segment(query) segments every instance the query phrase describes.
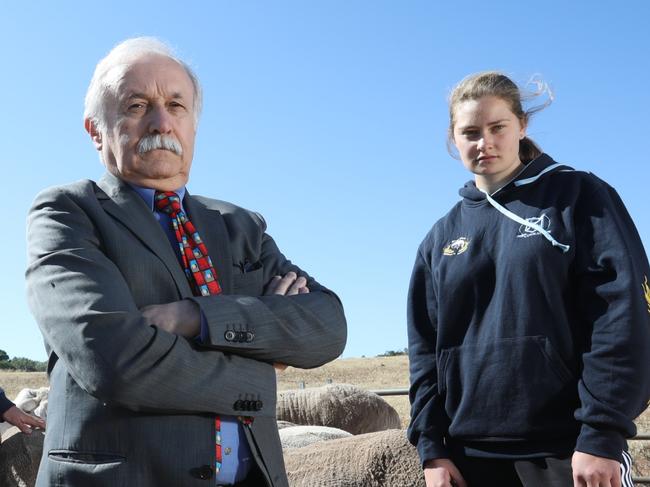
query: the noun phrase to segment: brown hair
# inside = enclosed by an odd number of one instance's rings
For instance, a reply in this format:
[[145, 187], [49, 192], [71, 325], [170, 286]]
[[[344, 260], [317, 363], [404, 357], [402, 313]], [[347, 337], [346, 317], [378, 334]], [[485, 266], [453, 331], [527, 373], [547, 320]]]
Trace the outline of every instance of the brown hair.
[[[519, 88], [512, 80], [502, 73], [494, 71], [484, 71], [467, 76], [454, 87], [449, 97], [449, 113], [448, 146], [449, 150], [453, 145], [453, 132], [455, 121], [454, 116], [457, 106], [464, 101], [480, 99], [485, 96], [493, 96], [501, 99], [508, 103], [513, 114], [519, 119], [522, 126], [526, 127], [532, 115], [549, 105], [553, 101], [553, 96], [548, 86], [538, 78], [532, 78], [529, 83], [534, 84], [538, 87], [529, 97], [535, 97], [547, 92], [548, 98], [543, 104], [523, 110], [522, 95]], [[523, 163], [527, 163], [541, 154], [542, 150], [530, 137], [525, 137], [520, 141], [519, 152], [519, 158]]]

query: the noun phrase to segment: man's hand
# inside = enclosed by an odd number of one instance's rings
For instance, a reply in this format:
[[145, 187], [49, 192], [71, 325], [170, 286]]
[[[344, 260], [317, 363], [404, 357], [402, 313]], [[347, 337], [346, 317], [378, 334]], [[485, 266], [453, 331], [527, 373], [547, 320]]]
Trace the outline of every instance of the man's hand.
[[41, 418], [30, 415], [24, 412], [14, 405], [2, 414], [3, 420], [19, 428], [22, 433], [31, 434], [34, 428], [38, 428], [45, 429], [45, 421]]
[[572, 461], [573, 477], [574, 487], [621, 487], [621, 470], [620, 463], [616, 460], [596, 456], [577, 451], [573, 454]]
[[424, 473], [426, 485], [428, 487], [468, 487], [460, 472], [450, 459], [440, 458], [439, 459], [429, 460], [424, 464]]
[[200, 334], [200, 330], [201, 316], [200, 309], [196, 303], [188, 299], [165, 304], [147, 306], [141, 309], [144, 318], [148, 325], [154, 325], [170, 333], [189, 338], [193, 338]]
[[[284, 277], [277, 275], [272, 278], [267, 287], [264, 293], [266, 295], [281, 295], [288, 296], [309, 293], [309, 289], [306, 285], [307, 282], [305, 277], [298, 277], [296, 273], [290, 270]], [[282, 363], [274, 363], [273, 366], [278, 372], [284, 371], [287, 367], [287, 365]]]
[[266, 295], [283, 295], [288, 296], [292, 295], [309, 293], [309, 289], [306, 285], [307, 282], [305, 277], [298, 277], [296, 273], [290, 270], [284, 277], [278, 275], [274, 276], [269, 283], [264, 293]]

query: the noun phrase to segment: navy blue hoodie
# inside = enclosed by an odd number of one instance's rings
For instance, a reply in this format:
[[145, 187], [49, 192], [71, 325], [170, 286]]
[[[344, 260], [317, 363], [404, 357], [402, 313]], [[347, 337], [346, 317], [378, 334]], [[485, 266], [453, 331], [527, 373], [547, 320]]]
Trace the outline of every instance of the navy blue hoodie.
[[527, 164], [515, 179], [489, 197], [470, 181], [459, 191], [463, 199], [431, 229], [418, 250], [408, 297], [408, 327], [412, 410], [408, 435], [423, 461], [448, 456], [455, 448], [468, 455], [498, 458], [524, 458], [568, 454], [574, 449], [602, 457], [620, 460], [628, 438], [636, 433], [633, 419], [645, 409], [650, 395], [650, 269], [639, 235], [616, 191], [592, 174], [571, 169], [544, 154]]
[[4, 391], [0, 386], [0, 422], [4, 421], [2, 417], [3, 414], [14, 405], [5, 395]]

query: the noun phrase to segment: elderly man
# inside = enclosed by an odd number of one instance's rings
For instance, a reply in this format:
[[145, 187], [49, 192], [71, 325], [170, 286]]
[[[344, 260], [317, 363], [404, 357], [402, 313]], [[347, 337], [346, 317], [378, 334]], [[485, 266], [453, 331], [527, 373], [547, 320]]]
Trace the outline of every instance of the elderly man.
[[316, 367], [337, 357], [345, 346], [346, 324], [339, 298], [285, 258], [268, 234], [262, 216], [222, 201], [191, 195], [184, 189], [189, 177], [201, 100], [200, 85], [191, 70], [162, 43], [145, 37], [119, 43], [97, 66], [86, 97], [85, 127], [108, 172], [98, 183], [86, 180], [44, 191], [35, 200], [28, 222], [29, 264], [27, 274], [29, 304], [46, 340], [51, 385], [47, 431], [37, 485], [86, 486], [287, 486], [275, 416], [276, 382], [274, 366]]

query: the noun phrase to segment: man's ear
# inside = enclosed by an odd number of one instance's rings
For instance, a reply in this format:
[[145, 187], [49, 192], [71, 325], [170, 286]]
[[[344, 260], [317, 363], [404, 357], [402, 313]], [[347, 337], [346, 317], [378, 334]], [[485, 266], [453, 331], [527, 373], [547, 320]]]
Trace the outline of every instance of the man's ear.
[[102, 135], [100, 131], [97, 126], [96, 122], [90, 118], [86, 118], [84, 121], [84, 127], [87, 132], [90, 136], [97, 151], [102, 151]]

